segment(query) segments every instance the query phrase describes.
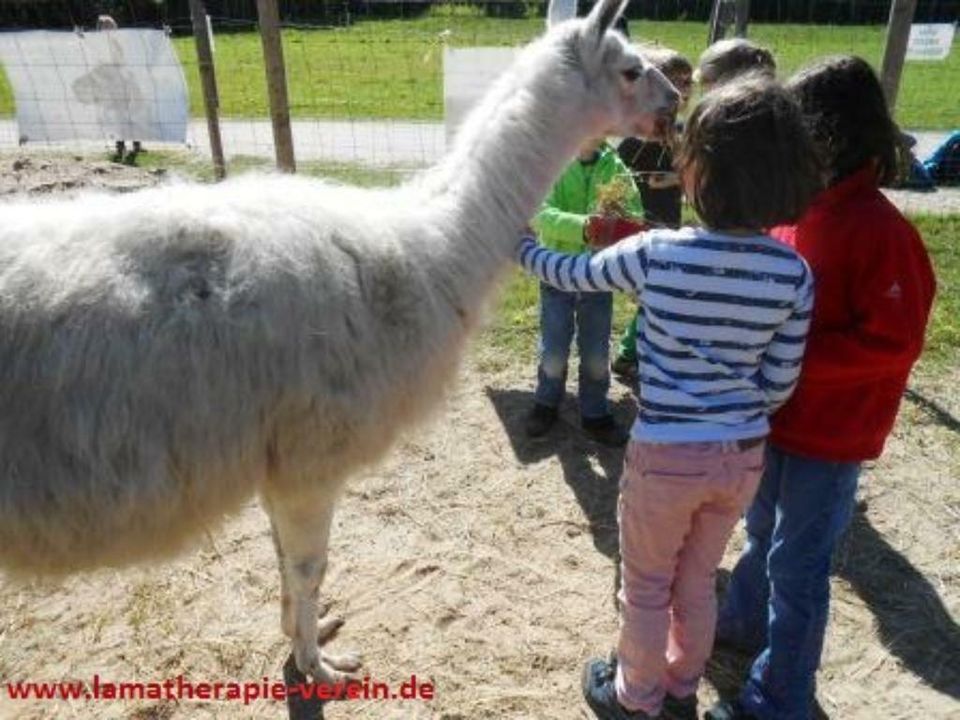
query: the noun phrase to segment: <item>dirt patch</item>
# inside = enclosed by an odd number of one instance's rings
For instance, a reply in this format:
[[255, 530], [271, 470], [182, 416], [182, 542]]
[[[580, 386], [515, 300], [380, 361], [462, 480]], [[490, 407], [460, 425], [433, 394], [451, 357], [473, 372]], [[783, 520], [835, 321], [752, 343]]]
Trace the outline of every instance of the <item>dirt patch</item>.
[[69, 193], [87, 189], [99, 189], [115, 192], [128, 192], [156, 184], [165, 177], [166, 171], [159, 169], [147, 170], [132, 166], [83, 156], [52, 156], [15, 154], [11, 155], [0, 155], [0, 198], [18, 195], [46, 195], [54, 193]]

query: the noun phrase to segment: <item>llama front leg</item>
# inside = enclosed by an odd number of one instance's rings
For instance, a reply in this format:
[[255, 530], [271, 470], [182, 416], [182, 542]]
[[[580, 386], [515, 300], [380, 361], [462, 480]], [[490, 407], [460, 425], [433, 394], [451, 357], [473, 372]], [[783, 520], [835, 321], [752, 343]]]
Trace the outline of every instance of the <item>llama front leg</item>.
[[325, 616], [318, 622], [318, 606], [319, 588], [326, 570], [329, 535], [335, 500], [329, 492], [317, 491], [289, 496], [265, 495], [264, 504], [271, 519], [274, 541], [280, 566], [282, 611], [281, 622], [284, 633], [291, 637], [294, 660], [298, 669], [318, 682], [333, 683], [347, 679], [345, 674], [357, 670], [361, 663], [357, 654], [332, 655], [322, 652], [322, 646], [336, 634], [343, 622], [339, 617]]

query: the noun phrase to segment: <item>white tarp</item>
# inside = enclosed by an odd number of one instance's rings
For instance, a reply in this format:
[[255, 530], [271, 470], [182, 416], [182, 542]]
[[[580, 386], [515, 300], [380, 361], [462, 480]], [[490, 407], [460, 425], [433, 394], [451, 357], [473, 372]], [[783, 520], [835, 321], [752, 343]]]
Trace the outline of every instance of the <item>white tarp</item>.
[[444, 99], [446, 136], [448, 141], [453, 138], [456, 130], [472, 108], [483, 96], [492, 83], [511, 65], [519, 52], [520, 48], [499, 47], [454, 48], [447, 47], [444, 51]]
[[120, 29], [86, 33], [42, 31], [0, 33], [0, 61], [13, 89], [21, 142], [95, 139], [185, 142], [188, 117], [188, 96], [183, 72], [168, 36], [161, 30]]
[[951, 49], [955, 31], [955, 24], [945, 23], [938, 24], [915, 24], [911, 25], [906, 56], [906, 60], [944, 60], [949, 56]]

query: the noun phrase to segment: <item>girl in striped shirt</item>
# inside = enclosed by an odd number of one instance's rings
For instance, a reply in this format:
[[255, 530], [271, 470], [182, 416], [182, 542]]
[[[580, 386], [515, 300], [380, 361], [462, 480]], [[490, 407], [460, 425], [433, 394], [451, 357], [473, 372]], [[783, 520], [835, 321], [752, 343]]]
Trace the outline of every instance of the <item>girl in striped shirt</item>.
[[638, 325], [639, 412], [632, 428], [620, 485], [621, 629], [616, 658], [587, 662], [583, 679], [584, 695], [600, 718], [654, 718], [665, 703], [674, 714], [695, 718], [697, 687], [712, 645], [716, 614], [714, 578], [728, 538], [760, 482], [769, 415], [788, 398], [797, 381], [810, 318], [813, 294], [811, 272], [800, 256], [762, 230], [798, 219], [818, 185], [818, 167], [797, 105], [779, 85], [762, 77], [750, 77], [710, 92], [692, 112], [676, 162], [685, 193], [705, 227], [654, 230], [627, 239], [595, 254], [571, 255], [549, 251], [525, 237], [516, 251], [522, 266], [548, 284], [566, 291], [624, 291], [636, 294], [641, 309]]

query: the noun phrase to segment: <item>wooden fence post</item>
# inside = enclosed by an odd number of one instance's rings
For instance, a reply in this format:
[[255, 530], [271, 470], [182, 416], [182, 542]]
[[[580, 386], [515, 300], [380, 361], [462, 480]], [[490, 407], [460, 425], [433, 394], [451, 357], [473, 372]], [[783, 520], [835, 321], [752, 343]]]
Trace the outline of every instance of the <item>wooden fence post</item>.
[[279, 14], [276, 0], [257, 0], [258, 13], [265, 63], [275, 147], [277, 167], [282, 171], [292, 173], [296, 172], [282, 45], [279, 23]]
[[750, 0], [737, 0], [735, 12], [735, 36], [741, 38], [747, 38], [747, 31], [750, 7]]
[[734, 24], [736, 37], [746, 37], [749, 16], [750, 0], [714, 0], [709, 23], [707, 46], [725, 38], [729, 25]]
[[708, 24], [708, 38], [707, 45], [708, 47], [725, 36], [725, 30], [724, 17], [726, 4], [724, 0], [714, 0]]
[[891, 115], [894, 113], [899, 86], [909, 38], [910, 29], [918, 0], [892, 0], [887, 32], [880, 79]]
[[208, 32], [204, 3], [200, 0], [190, 0], [191, 17], [198, 59], [198, 68], [201, 79], [207, 126], [215, 177], [218, 181], [224, 179], [226, 173], [219, 119], [219, 105], [214, 62]]

